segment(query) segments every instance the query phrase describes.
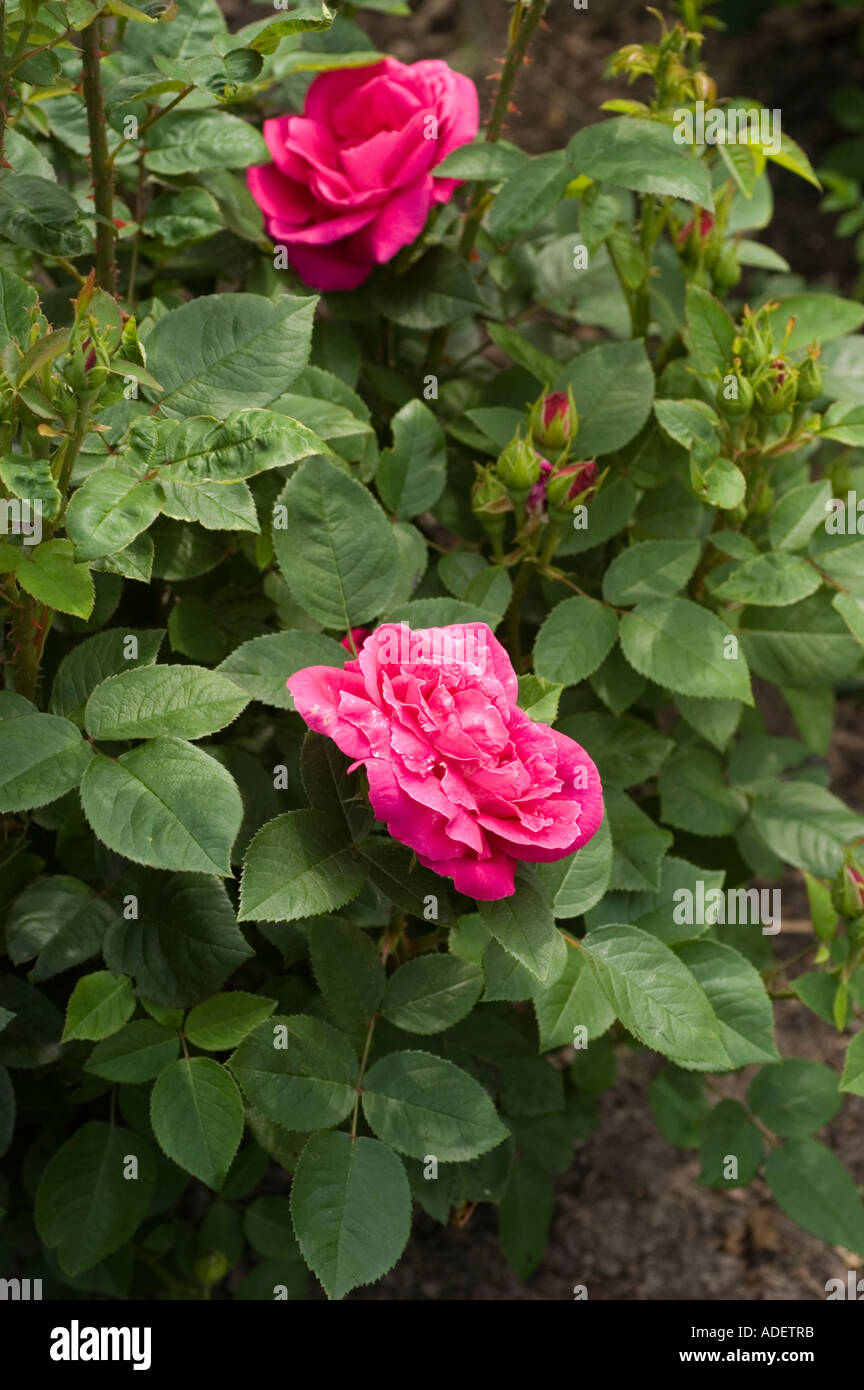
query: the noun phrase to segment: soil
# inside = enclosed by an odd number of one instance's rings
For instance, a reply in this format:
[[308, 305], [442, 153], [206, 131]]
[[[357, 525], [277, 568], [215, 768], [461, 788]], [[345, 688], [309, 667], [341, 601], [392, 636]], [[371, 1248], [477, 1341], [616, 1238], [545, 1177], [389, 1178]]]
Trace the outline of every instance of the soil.
[[[760, 1178], [744, 1189], [721, 1192], [697, 1186], [698, 1155], [672, 1146], [656, 1129], [647, 1088], [662, 1060], [626, 1051], [615, 1086], [599, 1098], [599, 1120], [592, 1137], [576, 1146], [573, 1165], [556, 1183], [556, 1214], [545, 1258], [526, 1285], [515, 1279], [498, 1247], [495, 1209], [480, 1205], [466, 1226], [443, 1228], [420, 1211], [409, 1247], [397, 1268], [373, 1287], [355, 1291], [352, 1300], [556, 1300], [573, 1298], [573, 1285], [584, 1284], [593, 1300], [824, 1300], [826, 1281], [864, 1265], [861, 1257], [810, 1237], [779, 1210]], [[805, 147], [817, 169], [828, 148], [843, 136], [830, 115], [830, 95], [840, 85], [864, 82], [864, 44], [859, 43], [861, 10], [808, 0], [793, 6], [727, 0], [718, 7], [738, 33], [708, 36], [704, 57], [722, 95], [746, 95], [781, 109], [783, 128]], [[574, 131], [601, 118], [600, 103], [626, 92], [620, 80], [607, 78], [604, 65], [621, 44], [655, 39], [657, 20], [636, 0], [588, 0], [588, 9], [576, 10], [569, 0], [553, 0], [518, 91], [506, 136], [532, 153], [561, 147]], [[474, 77], [484, 97], [505, 48], [509, 5], [502, 0], [411, 0], [411, 18], [394, 18], [364, 10], [357, 16], [379, 48], [405, 61], [439, 56]], [[773, 178], [776, 208], [769, 241], [809, 281], [852, 295], [856, 276], [853, 241], [833, 238], [834, 218], [819, 211], [819, 191], [781, 171]], [[839, 701], [836, 733], [829, 758], [833, 790], [859, 811], [864, 811], [864, 722], [859, 701]], [[796, 1001], [777, 1004], [778, 1041], [782, 1055], [814, 1058], [840, 1069], [847, 1042]], [[839, 1114], [819, 1135], [864, 1184], [864, 1099], [848, 1095]], [[783, 885], [784, 918], [806, 916], [806, 899], [798, 873]], [[221, 0], [232, 27], [261, 17], [261, 7], [238, 0]], [[772, 733], [795, 735], [790, 715], [777, 698], [764, 709]], [[743, 1097], [755, 1068], [716, 1082], [723, 1095]], [[802, 937], [780, 935], [774, 946], [779, 958], [795, 954]]]

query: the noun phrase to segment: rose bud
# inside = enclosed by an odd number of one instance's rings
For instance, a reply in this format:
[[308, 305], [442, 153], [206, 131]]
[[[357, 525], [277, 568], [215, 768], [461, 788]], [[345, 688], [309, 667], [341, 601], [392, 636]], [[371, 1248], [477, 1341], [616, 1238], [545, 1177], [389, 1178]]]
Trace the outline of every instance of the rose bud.
[[[699, 244], [704, 244], [713, 230], [715, 219], [711, 213], [703, 210], [700, 214], [697, 238]], [[695, 218], [691, 218], [682, 228], [677, 238], [679, 248], [683, 248], [687, 243], [690, 236], [694, 234], [696, 224]]]
[[532, 486], [527, 503], [527, 510], [529, 514], [539, 517], [544, 520], [548, 519], [546, 509], [546, 482], [554, 467], [547, 459], [540, 459], [540, 465], [541, 475], [537, 482]]
[[834, 900], [835, 905], [842, 916], [848, 919], [854, 919], [864, 914], [864, 874], [847, 852], [847, 858], [835, 884]]
[[484, 528], [491, 541], [495, 558], [501, 558], [503, 551], [503, 539], [506, 527], [506, 514], [513, 511], [513, 504], [503, 482], [496, 476], [491, 467], [483, 467], [475, 465], [477, 476], [471, 495], [472, 511]]
[[757, 403], [767, 415], [772, 416], [792, 408], [796, 399], [798, 383], [798, 373], [785, 359], [779, 358], [771, 362], [767, 376], [760, 382], [755, 391]]
[[754, 392], [750, 381], [737, 370], [733, 374], [737, 384], [737, 394], [726, 397], [725, 392], [725, 384], [718, 395], [718, 402], [725, 413], [732, 417], [738, 417], [746, 415], [752, 410], [754, 402]]
[[575, 506], [597, 490], [598, 468], [595, 460], [586, 460], [569, 464], [554, 474], [546, 485], [547, 499], [550, 518], [568, 520]]
[[797, 398], [799, 402], [806, 403], [815, 399], [821, 394], [823, 383], [822, 373], [818, 363], [818, 358], [822, 349], [818, 347], [811, 347], [808, 351], [808, 356], [799, 370], [798, 389]]
[[352, 654], [359, 651], [366, 639], [370, 634], [372, 630], [361, 627], [357, 627], [350, 630], [341, 641], [341, 645]]
[[541, 458], [531, 443], [522, 439], [518, 432], [499, 457], [495, 469], [495, 473], [515, 502], [525, 503], [533, 486], [538, 482], [541, 470]]
[[576, 435], [578, 428], [578, 416], [571, 388], [567, 392], [559, 391], [550, 393], [541, 398], [532, 414], [533, 436], [541, 448], [558, 451], [562, 451]]

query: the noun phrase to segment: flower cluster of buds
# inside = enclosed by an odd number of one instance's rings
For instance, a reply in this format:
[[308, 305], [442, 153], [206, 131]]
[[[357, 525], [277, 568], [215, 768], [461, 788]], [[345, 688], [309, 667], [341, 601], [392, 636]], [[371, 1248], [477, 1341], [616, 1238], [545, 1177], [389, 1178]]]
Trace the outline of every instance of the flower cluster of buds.
[[755, 312], [745, 305], [742, 323], [733, 343], [732, 373], [736, 379], [738, 392], [729, 396], [724, 392], [721, 405], [729, 416], [744, 416], [752, 411], [763, 417], [772, 417], [791, 410], [797, 405], [807, 405], [818, 397], [822, 390], [822, 374], [818, 361], [821, 350], [816, 342], [809, 347], [803, 363], [793, 364], [789, 359], [787, 346], [795, 325], [794, 315], [788, 321], [779, 351], [774, 348], [771, 327], [767, 319], [779, 307], [777, 303], [768, 303]]
[[586, 504], [597, 491], [600, 481], [596, 462], [592, 460], [569, 461], [578, 434], [578, 413], [570, 389], [543, 394], [530, 410], [526, 435], [519, 429], [493, 466], [476, 466], [477, 477], [472, 494], [472, 509], [489, 535], [497, 556], [501, 556], [508, 513], [514, 513], [517, 535], [529, 536], [547, 522], [560, 527], [569, 522], [577, 505]]

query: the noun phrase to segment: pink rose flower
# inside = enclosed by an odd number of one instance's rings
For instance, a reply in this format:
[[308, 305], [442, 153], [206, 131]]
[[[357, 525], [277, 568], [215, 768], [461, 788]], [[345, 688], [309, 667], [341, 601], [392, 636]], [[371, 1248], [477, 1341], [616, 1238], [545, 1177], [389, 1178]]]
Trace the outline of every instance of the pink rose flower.
[[431, 171], [454, 149], [471, 141], [479, 130], [478, 99], [474, 83], [439, 60], [424, 60], [407, 66], [390, 57], [374, 65], [328, 71], [317, 76], [308, 90], [303, 116], [288, 115], [264, 121], [263, 132], [274, 163], [248, 169], [248, 187], [265, 215], [273, 242], [285, 245], [288, 261], [308, 285], [319, 290], [348, 290], [363, 282], [377, 264], [384, 263], [421, 233], [432, 205], [449, 200], [459, 180], [433, 179]]
[[404, 624], [383, 624], [367, 639], [358, 657], [343, 668], [311, 667], [297, 672], [286, 681], [297, 709], [310, 728], [329, 737], [368, 774], [371, 807], [393, 837], [412, 848], [423, 865], [452, 879], [457, 890], [480, 900], [493, 900], [513, 895], [516, 861], [545, 862], [561, 859], [590, 841], [604, 817], [601, 784], [595, 764], [574, 740], [532, 719], [517, 706], [517, 680], [508, 655], [485, 624], [474, 623], [412, 631]]

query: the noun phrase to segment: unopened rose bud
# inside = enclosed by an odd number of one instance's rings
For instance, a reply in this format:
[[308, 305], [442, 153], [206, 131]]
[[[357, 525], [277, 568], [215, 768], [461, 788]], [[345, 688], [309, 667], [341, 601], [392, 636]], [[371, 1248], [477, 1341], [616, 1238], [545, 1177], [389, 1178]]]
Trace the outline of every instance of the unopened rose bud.
[[798, 388], [798, 373], [785, 359], [779, 358], [771, 361], [768, 373], [756, 388], [756, 402], [767, 415], [772, 416], [792, 408], [795, 402]]
[[477, 479], [472, 490], [472, 512], [482, 525], [490, 539], [496, 559], [501, 558], [503, 551], [503, 539], [505, 531], [507, 513], [513, 511], [513, 503], [504, 485], [490, 467], [483, 468], [476, 464]]
[[531, 443], [522, 439], [518, 433], [500, 455], [494, 471], [514, 501], [524, 503], [530, 494], [531, 489], [540, 477], [540, 456]]
[[353, 655], [355, 649], [358, 654], [364, 642], [371, 634], [371, 630], [362, 627], [358, 627], [350, 630], [341, 641], [341, 645]]
[[807, 403], [817, 398], [822, 393], [823, 381], [822, 372], [818, 362], [820, 348], [816, 347], [810, 349], [807, 357], [799, 370], [797, 400], [802, 403]]
[[834, 886], [834, 897], [835, 905], [842, 916], [848, 919], [854, 919], [864, 914], [864, 873], [852, 859], [851, 852], [847, 850], [846, 860]]
[[729, 244], [722, 251], [712, 269], [716, 289], [722, 291], [731, 289], [741, 280], [742, 272], [737, 250], [734, 245]]
[[546, 482], [554, 467], [547, 459], [540, 459], [541, 476], [532, 487], [527, 502], [527, 510], [529, 514], [541, 517], [543, 520], [547, 519], [546, 504]]
[[533, 436], [540, 447], [552, 451], [562, 451], [576, 435], [578, 428], [578, 415], [573, 398], [571, 389], [566, 392], [560, 391], [550, 393], [542, 398], [532, 414]]
[[[707, 240], [714, 228], [714, 218], [711, 213], [704, 210], [700, 213], [698, 224], [698, 230], [695, 234], [699, 245], [703, 244]], [[691, 218], [682, 228], [678, 236], [678, 246], [683, 249], [694, 232], [697, 224], [695, 218]]]
[[692, 79], [694, 91], [696, 98], [704, 102], [706, 108], [713, 106], [717, 96], [717, 84], [707, 73], [701, 71], [694, 74]]
[[548, 505], [550, 517], [555, 520], [568, 519], [574, 506], [581, 502], [587, 501], [596, 489], [598, 477], [598, 468], [595, 460], [585, 460], [570, 464], [558, 471], [548, 480], [546, 488]]

